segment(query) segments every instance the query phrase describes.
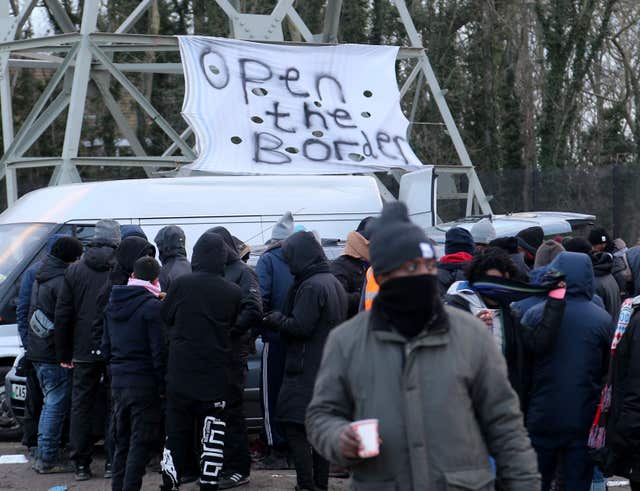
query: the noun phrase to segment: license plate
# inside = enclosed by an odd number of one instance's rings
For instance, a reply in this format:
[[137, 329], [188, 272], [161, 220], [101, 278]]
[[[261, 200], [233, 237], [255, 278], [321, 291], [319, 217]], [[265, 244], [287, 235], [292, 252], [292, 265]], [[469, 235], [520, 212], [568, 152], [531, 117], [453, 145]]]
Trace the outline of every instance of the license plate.
[[27, 390], [26, 385], [18, 384], [12, 384], [12, 398], [16, 400], [24, 401], [26, 398], [26, 394]]

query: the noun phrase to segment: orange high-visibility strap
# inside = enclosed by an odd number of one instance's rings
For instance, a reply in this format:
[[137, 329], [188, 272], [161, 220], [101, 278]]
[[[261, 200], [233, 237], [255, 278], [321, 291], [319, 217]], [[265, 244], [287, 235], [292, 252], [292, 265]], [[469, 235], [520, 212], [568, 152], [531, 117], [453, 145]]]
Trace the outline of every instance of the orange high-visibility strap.
[[369, 267], [366, 273], [365, 298], [364, 302], [365, 310], [370, 310], [373, 304], [374, 299], [378, 293], [380, 288], [376, 281], [374, 277], [373, 271], [371, 267]]

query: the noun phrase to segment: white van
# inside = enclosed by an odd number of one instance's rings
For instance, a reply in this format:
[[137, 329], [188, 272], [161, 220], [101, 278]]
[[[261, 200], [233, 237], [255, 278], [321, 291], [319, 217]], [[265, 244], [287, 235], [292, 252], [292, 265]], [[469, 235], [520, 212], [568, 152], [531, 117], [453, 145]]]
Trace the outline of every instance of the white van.
[[[297, 224], [318, 232], [322, 238], [345, 239], [364, 217], [378, 214], [383, 204], [375, 178], [363, 176], [208, 176], [196, 177], [108, 181], [43, 188], [25, 195], [0, 216], [0, 366], [10, 366], [20, 350], [16, 324], [16, 302], [22, 276], [29, 266], [44, 257], [46, 238], [55, 233], [73, 235], [86, 242], [92, 236], [94, 224], [102, 218], [114, 218], [122, 224], [139, 224], [151, 241], [162, 226], [174, 224], [184, 228], [188, 255], [199, 236], [209, 228], [220, 225], [228, 228], [232, 234], [250, 245], [262, 245], [270, 238], [272, 228], [284, 212], [291, 211]], [[432, 166], [420, 171], [405, 175], [401, 181], [400, 196], [406, 197], [410, 208], [418, 221], [433, 225], [433, 211]], [[416, 192], [417, 187], [424, 189], [424, 193]]]

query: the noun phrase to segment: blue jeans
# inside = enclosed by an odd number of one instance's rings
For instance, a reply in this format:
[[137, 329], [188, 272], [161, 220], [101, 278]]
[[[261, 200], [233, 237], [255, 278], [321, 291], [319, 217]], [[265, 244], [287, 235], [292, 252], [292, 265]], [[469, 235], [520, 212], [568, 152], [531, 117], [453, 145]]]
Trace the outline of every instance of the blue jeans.
[[43, 407], [38, 426], [38, 456], [44, 463], [51, 463], [57, 460], [64, 421], [69, 410], [71, 390], [71, 371], [56, 364], [35, 362], [34, 364], [44, 399]]

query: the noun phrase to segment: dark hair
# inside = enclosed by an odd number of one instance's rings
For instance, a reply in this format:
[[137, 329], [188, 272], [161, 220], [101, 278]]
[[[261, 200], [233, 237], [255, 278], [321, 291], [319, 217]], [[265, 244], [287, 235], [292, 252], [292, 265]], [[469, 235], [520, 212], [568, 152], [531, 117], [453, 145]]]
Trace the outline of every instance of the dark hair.
[[567, 252], [582, 253], [589, 255], [591, 253], [592, 247], [590, 243], [586, 240], [582, 238], [573, 238], [563, 244]]
[[51, 255], [67, 263], [71, 263], [77, 260], [83, 254], [83, 245], [76, 237], [63, 236], [56, 240], [51, 250]]
[[153, 257], [145, 256], [138, 259], [134, 264], [134, 272], [135, 278], [140, 279], [146, 281], [153, 281], [158, 278], [160, 271], [160, 265]]
[[519, 274], [517, 268], [507, 252], [500, 248], [496, 247], [489, 247], [476, 255], [465, 268], [465, 277], [472, 284], [482, 278], [486, 277], [486, 272], [491, 269], [495, 269], [508, 276], [512, 279], [517, 278]]

